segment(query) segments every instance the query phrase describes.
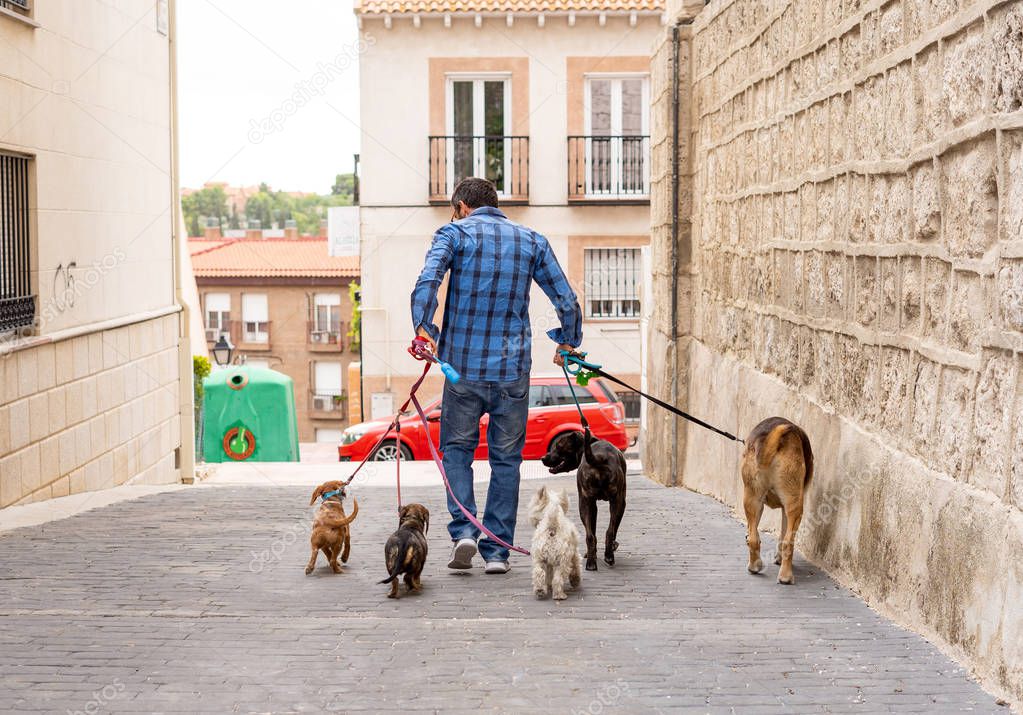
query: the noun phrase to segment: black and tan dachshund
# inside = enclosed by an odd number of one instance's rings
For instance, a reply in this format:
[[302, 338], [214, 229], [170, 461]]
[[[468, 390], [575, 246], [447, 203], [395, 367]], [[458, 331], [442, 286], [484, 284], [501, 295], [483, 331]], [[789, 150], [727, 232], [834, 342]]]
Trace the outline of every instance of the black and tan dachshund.
[[615, 562], [614, 553], [618, 547], [617, 534], [626, 506], [626, 462], [623, 453], [607, 441], [595, 439], [589, 433], [571, 432], [561, 436], [554, 441], [542, 461], [552, 474], [565, 473], [577, 469], [577, 486], [581, 519], [586, 533], [586, 570], [597, 571], [596, 554], [596, 531], [597, 501], [608, 501], [610, 505], [610, 521], [606, 534], [604, 560], [611, 567]]
[[429, 525], [429, 512], [426, 507], [420, 504], [407, 504], [399, 511], [399, 527], [389, 538], [385, 546], [385, 562], [389, 576], [378, 583], [391, 583], [391, 589], [388, 598], [398, 598], [398, 577], [404, 574], [404, 581], [408, 591], [421, 591], [421, 576], [428, 551], [426, 536]]

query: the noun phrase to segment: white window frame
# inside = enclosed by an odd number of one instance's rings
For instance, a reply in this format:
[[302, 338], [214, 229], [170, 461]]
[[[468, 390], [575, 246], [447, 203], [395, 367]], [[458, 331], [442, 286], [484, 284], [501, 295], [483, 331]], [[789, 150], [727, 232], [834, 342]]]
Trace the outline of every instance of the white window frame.
[[[314, 293], [313, 298], [313, 312], [312, 321], [314, 334], [328, 334], [335, 333], [340, 334], [341, 328], [341, 293]], [[327, 318], [326, 325], [321, 324], [320, 317], [320, 307], [327, 308]], [[333, 318], [336, 318], [337, 330], [332, 329]]]
[[[222, 335], [229, 334], [230, 328], [231, 294], [226, 292], [215, 291], [204, 294], [203, 304], [204, 306], [204, 320], [207, 340], [216, 341]], [[209, 301], [212, 296], [226, 296], [227, 310], [212, 310], [209, 305]], [[214, 322], [214, 315], [216, 319]]]
[[[269, 342], [269, 296], [265, 293], [242, 293], [242, 342], [252, 344], [260, 344]], [[262, 296], [266, 306], [265, 319], [261, 320], [252, 320], [252, 316], [247, 313], [246, 308], [246, 297]]]
[[[584, 312], [584, 319], [588, 321], [640, 321], [642, 314], [642, 297], [641, 293], [642, 271], [642, 248], [637, 246], [589, 246], [583, 249]], [[601, 280], [595, 284], [591, 277], [590, 267], [591, 263], [591, 251], [628, 251], [633, 253], [632, 278], [626, 276], [625, 283], [626, 287], [631, 286], [633, 298], [620, 295], [616, 297], [599, 297], [595, 295], [598, 287], [611, 287], [610, 279]], [[634, 313], [630, 315], [593, 315], [592, 304], [594, 300], [610, 300], [619, 302], [625, 300], [637, 301], [638, 305]]]
[[[313, 380], [314, 384], [313, 391], [316, 395], [323, 396], [340, 396], [344, 391], [344, 367], [342, 363], [337, 361], [324, 360], [322, 361], [313, 361]], [[321, 366], [327, 366], [336, 367], [338, 376], [337, 387], [336, 389], [332, 387], [328, 388], [321, 387], [319, 379], [319, 372], [318, 368]]]
[[[485, 102], [484, 81], [502, 81], [504, 86], [503, 111], [504, 137], [510, 136], [511, 120], [511, 96], [512, 75], [508, 72], [494, 72], [492, 73], [448, 73], [446, 77], [445, 96], [446, 136], [451, 137], [455, 136], [454, 125], [454, 82], [473, 81], [473, 126], [472, 137], [485, 136]], [[446, 142], [446, 187], [448, 196], [453, 192], [455, 183], [454, 158], [455, 142], [449, 138]], [[497, 191], [500, 198], [508, 195], [507, 189], [512, 180], [511, 173], [511, 140], [506, 137], [503, 141], [504, 157], [504, 186]], [[477, 140], [473, 140], [473, 176], [485, 177], [485, 163], [486, 149], [484, 140], [482, 148], [477, 146]]]
[[642, 141], [644, 151], [642, 184], [644, 190], [640, 193], [622, 190], [622, 174], [623, 140], [619, 138], [610, 140], [611, 160], [611, 192], [595, 192], [593, 186], [593, 164], [592, 145], [593, 139], [591, 82], [595, 80], [611, 80], [611, 124], [610, 135], [614, 137], [622, 137], [622, 80], [642, 79], [641, 108], [641, 136], [650, 137], [650, 79], [648, 73], [585, 73], [584, 78], [584, 133], [587, 138], [585, 150], [585, 198], [615, 198], [648, 199], [650, 194], [650, 143], [648, 138]]

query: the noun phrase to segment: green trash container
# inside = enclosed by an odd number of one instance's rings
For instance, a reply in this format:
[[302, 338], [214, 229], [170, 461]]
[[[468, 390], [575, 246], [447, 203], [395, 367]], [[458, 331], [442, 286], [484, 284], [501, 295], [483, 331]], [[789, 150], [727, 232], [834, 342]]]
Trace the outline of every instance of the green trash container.
[[205, 420], [204, 424], [203, 453], [206, 462], [256, 461], [269, 462], [299, 461], [299, 445], [293, 383], [292, 378], [273, 370], [242, 365], [217, 370], [203, 380]]

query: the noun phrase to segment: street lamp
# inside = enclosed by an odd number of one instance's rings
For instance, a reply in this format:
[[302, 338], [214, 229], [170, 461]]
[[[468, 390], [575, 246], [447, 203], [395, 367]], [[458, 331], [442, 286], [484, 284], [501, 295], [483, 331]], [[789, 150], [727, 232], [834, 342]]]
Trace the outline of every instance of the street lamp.
[[221, 334], [219, 339], [212, 349], [213, 356], [217, 365], [221, 366], [230, 365], [234, 348], [225, 334]]

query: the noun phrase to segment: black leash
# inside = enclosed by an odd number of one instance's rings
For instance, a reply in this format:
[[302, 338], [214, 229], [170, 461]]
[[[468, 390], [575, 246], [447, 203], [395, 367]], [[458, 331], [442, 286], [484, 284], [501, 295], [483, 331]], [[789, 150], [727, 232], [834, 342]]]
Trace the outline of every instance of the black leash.
[[[650, 401], [674, 414], [720, 435], [730, 440], [745, 444], [744, 440], [730, 433], [713, 426], [681, 410], [676, 407], [642, 391], [610, 374], [602, 370], [601, 366], [584, 360], [585, 354], [580, 355], [561, 351], [566, 363], [563, 367], [567, 379], [570, 374], [578, 375], [583, 369], [587, 370], [590, 376], [595, 376], [604, 378], [636, 393]], [[569, 360], [578, 367], [573, 374], [567, 367]]]

